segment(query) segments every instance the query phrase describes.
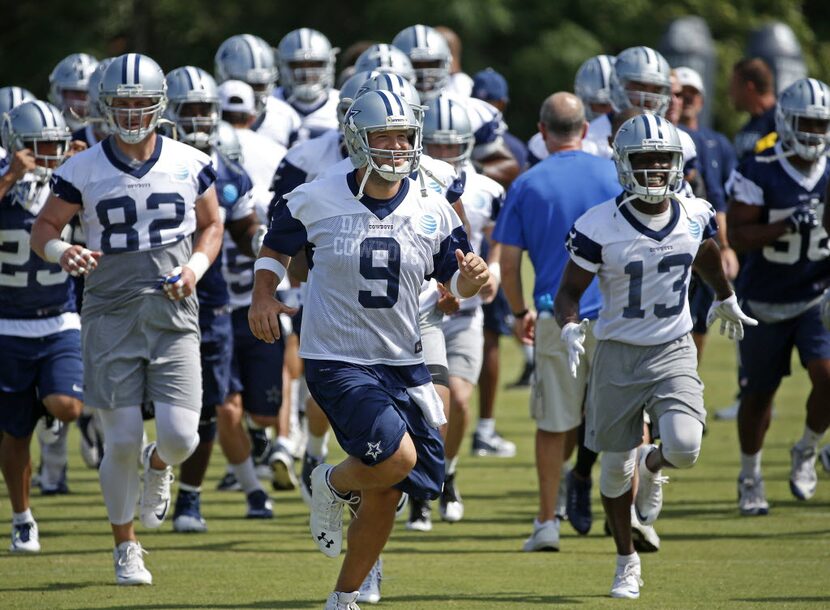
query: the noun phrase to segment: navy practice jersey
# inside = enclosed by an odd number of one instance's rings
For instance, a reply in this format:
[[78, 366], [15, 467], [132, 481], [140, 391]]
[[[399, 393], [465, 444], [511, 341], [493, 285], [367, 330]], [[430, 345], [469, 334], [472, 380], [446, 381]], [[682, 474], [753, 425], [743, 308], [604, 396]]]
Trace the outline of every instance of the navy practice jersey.
[[46, 262], [31, 250], [30, 243], [31, 230], [38, 213], [49, 194], [48, 184], [37, 183], [26, 176], [7, 192], [0, 204], [0, 319], [34, 319], [57, 316], [63, 313], [76, 311], [74, 287], [67, 273], [61, 270], [59, 265]]
[[[251, 180], [243, 168], [237, 164], [230, 162], [219, 154], [213, 154], [213, 160], [216, 170], [216, 191], [223, 224], [227, 225], [234, 221], [247, 217], [254, 211]], [[197, 294], [201, 308], [216, 308], [228, 305], [230, 300], [227, 283], [222, 271], [223, 263], [223, 249], [197, 285]]]
[[[746, 253], [736, 289], [742, 298], [767, 303], [795, 303], [808, 301], [820, 295], [830, 278], [830, 267], [827, 232], [820, 225], [812, 230], [786, 234], [768, 246]], [[732, 174], [726, 188], [730, 199], [762, 208], [760, 223], [773, 223], [789, 217], [797, 207], [807, 205], [815, 209], [818, 219], [822, 218], [830, 169], [824, 156], [818, 161], [809, 175], [802, 174], [785, 158], [770, 162], [761, 161], [784, 152], [780, 143], [758, 155], [745, 158]]]

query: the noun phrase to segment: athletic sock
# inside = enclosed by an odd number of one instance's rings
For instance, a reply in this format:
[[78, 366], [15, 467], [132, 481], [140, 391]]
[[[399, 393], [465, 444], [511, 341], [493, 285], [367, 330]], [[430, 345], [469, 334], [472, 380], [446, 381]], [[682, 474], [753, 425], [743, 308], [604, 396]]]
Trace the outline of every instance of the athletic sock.
[[740, 476], [743, 478], [750, 478], [759, 479], [761, 476], [761, 461], [762, 451], [759, 450], [756, 454], [750, 455], [741, 453], [741, 469]]

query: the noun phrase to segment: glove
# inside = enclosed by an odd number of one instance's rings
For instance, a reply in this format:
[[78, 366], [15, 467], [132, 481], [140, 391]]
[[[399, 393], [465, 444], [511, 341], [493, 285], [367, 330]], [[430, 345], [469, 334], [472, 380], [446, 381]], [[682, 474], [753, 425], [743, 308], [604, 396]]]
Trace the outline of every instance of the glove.
[[573, 323], [568, 323], [562, 328], [560, 336], [561, 340], [565, 343], [568, 353], [568, 358], [569, 366], [572, 377], [576, 378], [581, 355], [585, 353], [584, 343], [586, 336], [587, 328], [589, 320], [584, 318], [579, 324]]
[[825, 329], [830, 330], [830, 288], [824, 292], [820, 304], [820, 311], [821, 319]]
[[182, 272], [182, 266], [177, 266], [165, 275], [161, 277], [157, 287], [163, 289], [168, 298], [173, 301], [184, 298], [184, 283], [181, 278]]
[[753, 326], [757, 326], [758, 322], [754, 319], [747, 316], [743, 313], [738, 304], [734, 293], [723, 301], [715, 300], [712, 304], [707, 315], [707, 326], [711, 325], [717, 318], [721, 319], [720, 334], [728, 334], [728, 338], [739, 341], [743, 339], [744, 333], [743, 325]]
[[789, 224], [791, 232], [796, 233], [803, 231], [808, 231], [820, 225], [815, 211], [811, 206], [798, 206], [793, 213], [786, 219]]

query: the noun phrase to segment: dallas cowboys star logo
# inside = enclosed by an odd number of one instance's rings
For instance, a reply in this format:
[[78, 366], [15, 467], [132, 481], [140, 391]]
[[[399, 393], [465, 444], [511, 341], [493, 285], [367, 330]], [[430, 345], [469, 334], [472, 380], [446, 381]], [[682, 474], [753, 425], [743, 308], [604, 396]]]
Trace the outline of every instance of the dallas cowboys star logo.
[[266, 390], [266, 402], [276, 404], [281, 401], [281, 393], [277, 386], [273, 386]]
[[367, 442], [368, 449], [365, 455], [371, 457], [376, 460], [378, 456], [382, 453], [381, 444], [380, 440], [375, 443]]

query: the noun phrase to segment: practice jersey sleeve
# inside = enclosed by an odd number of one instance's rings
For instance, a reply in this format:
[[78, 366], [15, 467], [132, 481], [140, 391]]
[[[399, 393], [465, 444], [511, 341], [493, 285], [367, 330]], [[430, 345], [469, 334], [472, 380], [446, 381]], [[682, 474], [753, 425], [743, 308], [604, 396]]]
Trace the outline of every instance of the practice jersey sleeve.
[[743, 164], [736, 169], [733, 170], [726, 184], [725, 188], [727, 196], [731, 199], [748, 205], [759, 206], [764, 206], [764, 193], [762, 187], [757, 184], [752, 180], [744, 175], [741, 170], [746, 171]]
[[303, 223], [292, 215], [287, 199], [283, 197], [275, 206], [269, 228], [264, 240], [264, 245], [273, 250], [289, 256], [295, 256], [306, 244], [308, 240], [306, 228]]
[[586, 222], [580, 222], [580, 218], [570, 230], [566, 239], [565, 245], [569, 253], [571, 260], [580, 267], [592, 273], [597, 273], [602, 263], [602, 245], [589, 236], [590, 232], [589, 228], [585, 227]]

